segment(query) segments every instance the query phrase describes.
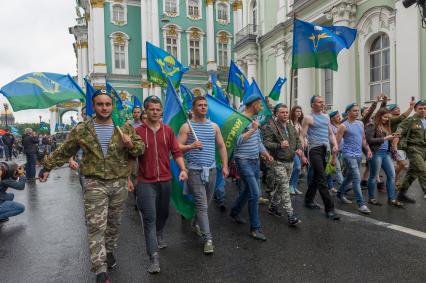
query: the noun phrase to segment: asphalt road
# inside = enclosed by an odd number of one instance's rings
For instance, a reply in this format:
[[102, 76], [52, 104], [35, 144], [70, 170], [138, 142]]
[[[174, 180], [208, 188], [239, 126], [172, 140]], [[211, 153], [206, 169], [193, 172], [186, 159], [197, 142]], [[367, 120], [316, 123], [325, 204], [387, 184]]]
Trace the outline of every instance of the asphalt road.
[[[235, 224], [226, 212], [222, 212], [213, 204], [210, 209], [210, 222], [216, 248], [213, 256], [207, 256], [202, 253], [202, 243], [192, 232], [187, 221], [182, 221], [173, 208], [165, 230], [165, 238], [170, 247], [161, 251], [161, 273], [153, 276], [145, 272], [149, 260], [146, 255], [142, 227], [138, 213], [134, 209], [132, 197], [127, 201], [122, 226], [119, 247], [116, 253], [118, 266], [110, 275], [110, 282], [409, 282], [426, 282], [426, 220], [425, 209], [426, 203], [417, 182], [409, 191], [419, 201], [414, 205], [407, 205], [403, 210], [387, 206], [373, 207], [371, 217], [359, 216], [355, 205], [343, 205], [336, 203], [336, 208], [344, 211], [341, 221], [326, 220], [322, 211], [313, 211], [303, 208], [303, 196], [293, 197], [293, 204], [303, 222], [296, 228], [287, 227], [286, 218], [276, 218], [266, 213], [266, 207], [261, 207], [261, 221], [268, 240], [264, 242], [255, 241], [248, 236], [248, 226]], [[95, 276], [89, 271], [89, 260], [81, 190], [77, 176], [66, 167], [52, 172], [48, 183], [29, 184], [24, 191], [14, 191], [16, 200], [26, 205], [26, 212], [12, 219], [0, 229], [0, 282], [94, 282]], [[235, 186], [227, 183], [228, 204], [234, 199], [236, 192]], [[386, 194], [381, 193], [378, 198], [385, 202]], [[247, 218], [247, 209], [243, 212]], [[301, 189], [306, 190], [303, 183]]]

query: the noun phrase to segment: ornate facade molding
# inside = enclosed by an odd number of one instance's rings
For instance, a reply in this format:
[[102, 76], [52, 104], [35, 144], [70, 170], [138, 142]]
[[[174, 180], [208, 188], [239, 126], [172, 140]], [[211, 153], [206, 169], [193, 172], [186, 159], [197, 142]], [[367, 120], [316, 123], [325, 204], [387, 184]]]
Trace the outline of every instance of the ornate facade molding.
[[104, 6], [104, 2], [106, 1], [102, 0], [90, 0], [91, 6], [94, 8], [103, 8]]
[[391, 31], [393, 32], [395, 28], [395, 19], [396, 15], [394, 11], [386, 7], [375, 7], [364, 14], [357, 25], [358, 33], [360, 38], [363, 39], [368, 36], [375, 33], [379, 32], [383, 30]]
[[334, 5], [331, 9], [325, 12], [327, 19], [332, 20], [334, 24], [335, 23], [342, 22], [342, 21], [346, 22], [350, 25], [354, 25], [354, 20], [356, 13], [357, 9], [357, 5], [355, 1], [353, 0], [342, 0]]
[[206, 0], [206, 6], [211, 5], [213, 5], [214, 1], [215, 0]]
[[240, 0], [236, 0], [233, 4], [233, 10], [236, 11], [241, 10], [243, 7], [242, 1]]

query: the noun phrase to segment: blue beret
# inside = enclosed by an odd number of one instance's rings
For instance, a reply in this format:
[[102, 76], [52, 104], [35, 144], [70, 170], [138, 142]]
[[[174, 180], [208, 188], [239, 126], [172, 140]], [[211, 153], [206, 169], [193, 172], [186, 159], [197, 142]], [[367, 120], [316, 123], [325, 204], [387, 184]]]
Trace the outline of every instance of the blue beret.
[[398, 105], [396, 104], [389, 104], [387, 107], [388, 110], [391, 111], [392, 111], [398, 107]]
[[353, 107], [357, 106], [357, 103], [350, 103], [352, 104], [347, 105], [345, 109], [345, 113], [346, 112], [350, 111]]
[[340, 111], [337, 110], [333, 111], [329, 113], [329, 117], [332, 118], [338, 114], [339, 112]]

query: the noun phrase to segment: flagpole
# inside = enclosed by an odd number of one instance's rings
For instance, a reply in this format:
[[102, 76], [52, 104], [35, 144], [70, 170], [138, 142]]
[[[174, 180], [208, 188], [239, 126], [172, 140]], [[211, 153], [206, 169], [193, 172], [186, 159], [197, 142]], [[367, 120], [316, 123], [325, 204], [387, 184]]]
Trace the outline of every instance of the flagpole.
[[297, 14], [293, 13], [293, 37], [292, 58], [292, 62], [290, 68], [291, 72], [290, 77], [291, 78], [290, 85], [290, 109], [292, 109], [293, 105], [293, 91], [294, 75], [294, 71], [292, 63], [293, 63], [293, 59], [294, 53], [293, 55], [294, 47], [295, 42], [294, 41], [295, 37], [294, 32], [295, 32], [294, 29], [296, 17], [296, 15]]

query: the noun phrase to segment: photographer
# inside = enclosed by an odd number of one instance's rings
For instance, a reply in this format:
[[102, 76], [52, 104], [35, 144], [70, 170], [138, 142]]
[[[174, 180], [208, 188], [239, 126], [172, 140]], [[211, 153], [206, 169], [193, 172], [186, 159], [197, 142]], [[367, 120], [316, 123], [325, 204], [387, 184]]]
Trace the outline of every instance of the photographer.
[[30, 181], [34, 181], [35, 179], [36, 169], [37, 149], [37, 145], [39, 141], [37, 136], [34, 131], [30, 128], [27, 128], [23, 137], [22, 138], [22, 142], [27, 163], [26, 164], [26, 176], [29, 182]]
[[1, 178], [0, 185], [0, 225], [9, 220], [9, 217], [15, 216], [22, 213], [25, 209], [25, 205], [13, 201], [14, 197], [14, 193], [8, 193], [6, 192], [8, 188], [13, 188], [19, 190], [24, 190], [26, 181], [25, 172], [23, 166], [18, 167], [16, 163], [12, 162], [13, 163], [0, 162], [0, 174]]

